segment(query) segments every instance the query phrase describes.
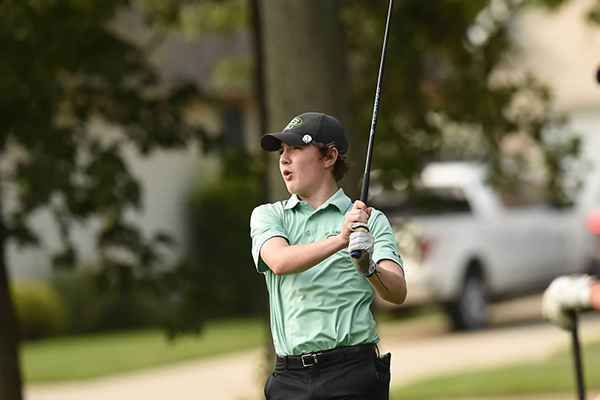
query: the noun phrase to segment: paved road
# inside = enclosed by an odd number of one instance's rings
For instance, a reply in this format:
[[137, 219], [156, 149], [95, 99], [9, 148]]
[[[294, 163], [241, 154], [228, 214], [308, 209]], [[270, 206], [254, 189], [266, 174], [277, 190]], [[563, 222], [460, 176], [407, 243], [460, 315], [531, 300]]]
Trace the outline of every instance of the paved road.
[[[539, 360], [549, 355], [561, 346], [570, 346], [571, 335], [542, 320], [538, 312], [539, 308], [534, 308], [535, 314], [530, 311], [529, 304], [522, 301], [515, 301], [494, 309], [493, 328], [477, 332], [447, 334], [447, 328], [442, 320], [436, 320], [426, 324], [413, 324], [396, 326], [381, 330], [382, 341], [381, 346], [382, 351], [391, 351], [394, 359], [392, 370], [393, 384], [398, 385], [406, 384], [415, 380], [448, 372], [473, 369], [480, 367], [507, 365], [518, 361]], [[580, 328], [581, 341], [600, 337], [600, 315], [589, 314], [583, 316]], [[539, 304], [539, 298], [534, 298], [528, 302], [535, 304]]]
[[[444, 320], [435, 318], [385, 326], [380, 331], [382, 339], [380, 347], [383, 352], [391, 351], [393, 355], [392, 370], [392, 385], [400, 386], [418, 379], [447, 372], [514, 363], [518, 361], [541, 359], [561, 346], [569, 346], [570, 335], [541, 320], [539, 313], [539, 296], [507, 303], [493, 308], [493, 329], [472, 333], [448, 334]], [[25, 392], [25, 400], [162, 400], [173, 397], [183, 400], [253, 400], [261, 398], [262, 384], [260, 372], [264, 357], [259, 349], [210, 359], [183, 363], [149, 370], [109, 377], [70, 383], [27, 385]], [[582, 341], [600, 337], [600, 315], [588, 314], [582, 320], [580, 327]], [[542, 396], [544, 400], [571, 400], [576, 396], [569, 394], [552, 397]], [[534, 396], [526, 400], [543, 400]]]

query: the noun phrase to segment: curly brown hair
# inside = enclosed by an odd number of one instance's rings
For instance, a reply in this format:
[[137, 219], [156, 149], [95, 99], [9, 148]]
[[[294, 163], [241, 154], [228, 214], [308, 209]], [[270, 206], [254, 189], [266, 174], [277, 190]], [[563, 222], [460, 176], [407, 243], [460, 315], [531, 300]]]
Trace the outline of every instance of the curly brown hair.
[[[350, 165], [347, 159], [347, 153], [342, 153], [338, 151], [338, 156], [335, 164], [333, 168], [333, 174], [336, 181], [341, 180], [348, 171], [350, 167]], [[313, 141], [311, 144], [315, 146], [319, 151], [322, 158], [326, 157], [330, 150], [335, 147], [334, 143], [328, 143]]]

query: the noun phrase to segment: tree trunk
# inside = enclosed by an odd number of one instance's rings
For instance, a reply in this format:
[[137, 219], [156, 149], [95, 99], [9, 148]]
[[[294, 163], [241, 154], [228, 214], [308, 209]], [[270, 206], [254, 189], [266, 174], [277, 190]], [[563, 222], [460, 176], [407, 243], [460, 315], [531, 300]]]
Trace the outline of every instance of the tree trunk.
[[[263, 29], [266, 82], [266, 102], [269, 112], [267, 125], [269, 132], [280, 132], [293, 117], [304, 112], [313, 111], [323, 112], [334, 116], [342, 122], [348, 135], [351, 148], [350, 158], [355, 165], [341, 183], [350, 198], [357, 199], [359, 192], [358, 180], [361, 175], [361, 169], [364, 165], [364, 155], [354, 139], [354, 125], [345, 55], [344, 30], [339, 20], [340, 0], [260, 0], [262, 29]], [[271, 193], [271, 200], [280, 200], [289, 197], [273, 154], [269, 170]]]
[[[254, 42], [253, 47], [255, 63], [254, 90], [254, 94], [258, 105], [259, 113], [259, 125], [261, 134], [267, 131], [267, 123], [268, 115], [265, 97], [266, 87], [264, 69], [264, 51], [261, 18], [261, 6], [258, 0], [251, 0], [250, 4], [252, 11], [252, 30]], [[264, 289], [261, 307], [261, 316], [263, 317], [264, 329], [264, 353], [263, 362], [259, 367], [258, 374], [263, 381], [267, 380], [273, 369], [275, 361], [275, 354], [273, 341], [271, 336], [269, 306], [269, 300], [266, 288]], [[260, 180], [262, 185], [261, 202], [265, 203], [269, 201], [270, 193], [270, 185], [267, 167], [268, 163], [268, 158], [266, 152], [261, 152], [260, 158], [263, 163], [264, 169], [260, 171]], [[254, 139], [259, 140], [260, 136]]]
[[[268, 115], [265, 97], [266, 87], [264, 69], [264, 51], [261, 18], [261, 12], [259, 0], [251, 0], [250, 4], [252, 11], [252, 23], [253, 45], [253, 50], [255, 62], [254, 89], [254, 95], [258, 104], [259, 120], [259, 127], [260, 135], [254, 140], [259, 140], [261, 135], [266, 132]], [[265, 152], [261, 152], [261, 158], [264, 163], [264, 169], [260, 171], [260, 178], [262, 186], [261, 201], [266, 202], [269, 200], [270, 188], [266, 166], [268, 162]]]
[[0, 193], [0, 399], [5, 400], [22, 400], [21, 387], [21, 380], [18, 355], [18, 333], [16, 315], [10, 296], [9, 289], [9, 282], [5, 252], [7, 239], [6, 230], [2, 211], [1, 192]]

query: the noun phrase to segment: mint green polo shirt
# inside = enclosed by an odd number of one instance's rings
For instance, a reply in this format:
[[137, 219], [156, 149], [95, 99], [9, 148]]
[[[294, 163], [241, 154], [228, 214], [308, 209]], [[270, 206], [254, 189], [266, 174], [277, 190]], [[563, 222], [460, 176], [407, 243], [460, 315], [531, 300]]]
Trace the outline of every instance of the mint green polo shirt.
[[[346, 214], [354, 206], [341, 188], [316, 210], [293, 194], [289, 200], [262, 205], [254, 209], [250, 221], [253, 257], [257, 270], [264, 274], [269, 294], [272, 337], [277, 355], [294, 355], [365, 343], [379, 343], [379, 337], [375, 329], [375, 322], [369, 308], [375, 294], [374, 289], [365, 278], [357, 274], [346, 248], [341, 250], [309, 269], [299, 273], [279, 276], [273, 273], [260, 256], [260, 249], [267, 240], [278, 236], [284, 238], [290, 245], [307, 244], [339, 234]], [[402, 263], [390, 224], [382, 212], [374, 209], [367, 224], [376, 241], [373, 258], [376, 263], [385, 258], [394, 261], [403, 269]]]

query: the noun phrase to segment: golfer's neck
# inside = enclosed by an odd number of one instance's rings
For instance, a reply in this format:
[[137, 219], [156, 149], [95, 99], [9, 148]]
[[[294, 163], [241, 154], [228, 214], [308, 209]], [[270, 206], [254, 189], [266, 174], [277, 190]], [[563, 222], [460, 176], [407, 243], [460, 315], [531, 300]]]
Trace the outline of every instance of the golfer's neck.
[[332, 179], [324, 179], [323, 184], [313, 190], [303, 194], [297, 193], [298, 197], [302, 200], [305, 201], [315, 210], [328, 200], [332, 196], [338, 191], [338, 187], [336, 181]]

